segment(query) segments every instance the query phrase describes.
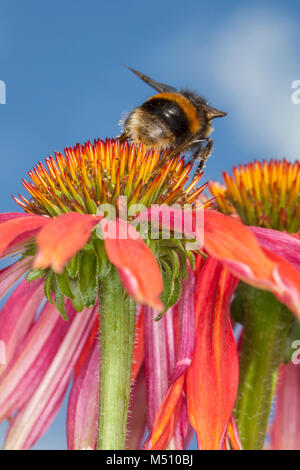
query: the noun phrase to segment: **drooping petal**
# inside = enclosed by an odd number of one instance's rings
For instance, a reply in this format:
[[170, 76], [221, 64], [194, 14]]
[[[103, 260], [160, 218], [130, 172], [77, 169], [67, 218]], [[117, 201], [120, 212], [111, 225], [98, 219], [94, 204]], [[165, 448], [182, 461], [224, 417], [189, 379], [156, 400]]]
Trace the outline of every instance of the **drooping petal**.
[[99, 406], [99, 387], [100, 355], [100, 346], [96, 340], [90, 350], [85, 362], [81, 368], [78, 375], [75, 380], [71, 391], [68, 405], [67, 422], [67, 435], [68, 449], [78, 450], [91, 448], [96, 450], [97, 436], [97, 429]]
[[10, 362], [20, 347], [23, 339], [26, 335], [33, 322], [39, 306], [44, 296], [42, 281], [38, 280], [28, 284], [27, 280], [23, 280], [10, 296], [2, 308], [0, 314], [0, 339], [4, 342], [6, 350], [6, 365], [0, 365], [0, 375], [7, 366], [11, 367]]
[[[295, 269], [294, 271], [295, 282], [291, 283], [292, 266], [289, 270], [283, 261], [268, 255], [267, 251], [260, 247], [258, 240], [248, 227], [233, 218], [212, 210], [203, 210], [204, 226], [201, 217], [195, 217], [195, 211], [185, 211], [173, 209], [169, 207], [157, 207], [143, 212], [138, 217], [139, 222], [151, 220], [159, 221], [161, 227], [191, 236], [194, 236], [210, 255], [226, 265], [235, 276], [253, 286], [271, 291], [298, 316], [300, 316], [300, 288], [299, 277]], [[289, 275], [287, 281], [280, 276], [285, 274]], [[282, 266], [278, 270], [278, 264]]]
[[44, 268], [51, 266], [54, 271], [61, 272], [64, 266], [70, 258], [78, 252], [88, 241], [92, 230], [97, 223], [101, 220], [102, 216], [85, 215], [74, 212], [70, 212], [48, 220], [47, 224], [39, 233], [37, 237], [38, 251], [34, 263], [34, 268]]
[[23, 236], [23, 241], [32, 237], [37, 232], [45, 225], [49, 222], [49, 218], [41, 216], [34, 215], [30, 216], [23, 214], [23, 217], [11, 218], [0, 224], [0, 255], [2, 255], [5, 251], [18, 237]]
[[[69, 327], [74, 316], [74, 312], [69, 307], [70, 322], [65, 322], [59, 314], [54, 305], [47, 303], [44, 308], [39, 317], [26, 336], [24, 340], [20, 345], [16, 355], [3, 374], [0, 381], [0, 420], [10, 417], [15, 412], [17, 408], [21, 408], [24, 403], [32, 396], [49, 367]], [[32, 312], [29, 316], [32, 320]]]
[[194, 346], [195, 336], [194, 297], [194, 275], [192, 271], [188, 269], [188, 276], [187, 280], [183, 282], [183, 287], [178, 307], [179, 315], [179, 324], [180, 334], [178, 347], [176, 355], [176, 362], [172, 372], [169, 388], [161, 403], [154, 422], [152, 433], [150, 433], [148, 446], [152, 449], [165, 449], [168, 445], [171, 438], [176, 441], [174, 448], [183, 448], [183, 441], [187, 432], [187, 424], [186, 407], [183, 398], [183, 389], [186, 370], [191, 363]]
[[151, 306], [161, 312], [163, 307], [159, 297], [163, 289], [163, 285], [160, 271], [155, 257], [135, 229], [124, 221], [120, 219], [116, 221], [110, 221], [102, 220], [101, 224], [103, 231], [106, 235], [105, 242], [105, 247], [107, 255], [112, 264], [114, 264], [118, 270], [122, 282], [125, 288], [132, 297], [139, 303]]
[[79, 356], [94, 323], [95, 319], [95, 310], [84, 309], [80, 314], [76, 314], [66, 333], [60, 346], [46, 373], [30, 399], [24, 405], [13, 420], [9, 428], [4, 447], [6, 449], [29, 449], [48, 428], [55, 417], [63, 401], [69, 381]]
[[0, 298], [2, 298], [15, 283], [19, 279], [21, 278], [32, 265], [32, 257], [26, 257], [21, 260], [16, 262], [0, 271]]
[[300, 450], [300, 373], [299, 364], [293, 364], [291, 361], [289, 364], [281, 366], [279, 374], [277, 389], [277, 395], [275, 413], [275, 419], [272, 426], [270, 435], [271, 441], [270, 446], [272, 450]]
[[187, 403], [190, 422], [196, 431], [199, 448], [205, 450], [217, 450], [222, 446], [224, 433], [233, 410], [237, 392], [238, 382], [238, 359], [236, 345], [230, 322], [229, 309], [232, 296], [238, 281], [216, 260], [209, 258], [202, 266], [195, 289], [196, 295], [195, 309], [196, 327], [196, 339], [192, 362], [187, 371], [186, 378]]
[[232, 273], [240, 279], [253, 286], [271, 291], [279, 300], [285, 304], [300, 318], [300, 275], [294, 267], [282, 258], [269, 250], [260, 247], [258, 241], [249, 228], [237, 221], [214, 211], [207, 210], [205, 213], [205, 240], [204, 245], [209, 254], [227, 266]]

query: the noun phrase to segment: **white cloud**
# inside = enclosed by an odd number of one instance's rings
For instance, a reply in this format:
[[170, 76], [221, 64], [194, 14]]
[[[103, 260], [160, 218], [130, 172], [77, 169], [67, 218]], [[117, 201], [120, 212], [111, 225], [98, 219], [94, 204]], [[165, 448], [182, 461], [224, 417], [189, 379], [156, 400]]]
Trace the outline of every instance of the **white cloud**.
[[266, 156], [280, 157], [285, 156], [289, 159], [300, 158], [300, 106], [292, 103], [291, 98], [293, 91], [292, 82], [300, 78], [300, 69], [297, 65], [297, 54], [296, 47], [298, 35], [292, 19], [283, 19], [281, 14], [259, 9], [241, 11], [219, 31], [211, 45], [211, 56], [210, 65], [214, 79], [219, 92], [225, 94], [232, 110], [230, 113], [245, 144], [261, 155], [266, 151]]

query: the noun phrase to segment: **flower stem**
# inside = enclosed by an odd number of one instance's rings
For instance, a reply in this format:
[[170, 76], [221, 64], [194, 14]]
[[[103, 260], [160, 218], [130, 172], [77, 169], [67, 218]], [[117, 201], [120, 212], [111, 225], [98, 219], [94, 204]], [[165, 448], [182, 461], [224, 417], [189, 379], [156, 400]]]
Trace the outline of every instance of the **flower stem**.
[[244, 329], [240, 365], [240, 374], [238, 395], [236, 406], [235, 415], [242, 443], [244, 449], [254, 450], [263, 448], [266, 431], [277, 380], [278, 370], [283, 354], [292, 318], [290, 311], [276, 299], [274, 295], [268, 292], [259, 290], [244, 284], [240, 284], [233, 306], [235, 311], [239, 306], [243, 311], [243, 319]]
[[99, 301], [101, 358], [100, 381], [100, 402], [98, 425], [98, 442], [97, 449], [102, 450], [125, 450], [127, 418], [130, 394], [130, 387], [135, 326], [136, 305], [132, 298], [126, 294], [120, 280], [116, 269], [112, 268], [106, 279], [101, 281]]

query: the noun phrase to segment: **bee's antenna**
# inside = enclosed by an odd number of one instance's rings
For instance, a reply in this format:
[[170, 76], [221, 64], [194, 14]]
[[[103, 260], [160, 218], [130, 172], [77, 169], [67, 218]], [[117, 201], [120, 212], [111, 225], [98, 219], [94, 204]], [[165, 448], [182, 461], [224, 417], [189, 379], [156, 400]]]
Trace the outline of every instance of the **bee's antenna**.
[[153, 88], [161, 93], [168, 92], [175, 92], [176, 90], [174, 87], [161, 83], [155, 81], [149, 77], [128, 66], [125, 63], [124, 66], [130, 70], [141, 79]]

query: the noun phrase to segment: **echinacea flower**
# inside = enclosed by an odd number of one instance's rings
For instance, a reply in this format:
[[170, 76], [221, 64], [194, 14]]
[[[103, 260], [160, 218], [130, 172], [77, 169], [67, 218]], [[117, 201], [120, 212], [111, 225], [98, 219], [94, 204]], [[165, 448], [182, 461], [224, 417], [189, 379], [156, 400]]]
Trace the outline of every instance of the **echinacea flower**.
[[[0, 388], [0, 418], [12, 418], [4, 448], [29, 449], [49, 426], [60, 407], [73, 372], [74, 378], [69, 401], [67, 431], [69, 448], [121, 449], [125, 446], [139, 448], [146, 424], [150, 433], [143, 448], [183, 448], [190, 434], [190, 424], [196, 430], [199, 448], [213, 448], [239, 447], [238, 435], [232, 415], [238, 384], [238, 365], [236, 348], [229, 317], [230, 300], [239, 279], [257, 287], [271, 291], [299, 317], [300, 311], [300, 276], [292, 263], [260, 246], [258, 237], [240, 222], [210, 209], [211, 202], [202, 204], [198, 199], [205, 186], [197, 187], [201, 174], [188, 184], [192, 166], [178, 156], [170, 159], [164, 154], [111, 140], [65, 149], [65, 156], [59, 154], [29, 172], [32, 182], [23, 184], [31, 196], [30, 200], [19, 195], [16, 201], [26, 213], [3, 214], [0, 218], [0, 249], [3, 256], [20, 254], [20, 259], [0, 273], [0, 291], [3, 296], [25, 272], [27, 278], [21, 282], [5, 303], [0, 316], [0, 339], [6, 343], [7, 365], [1, 369]], [[203, 261], [192, 242], [194, 238], [203, 244], [202, 253], [209, 258]], [[157, 234], [152, 238], [146, 236], [153, 224]], [[202, 223], [196, 214], [204, 212], [204, 242]], [[192, 270], [197, 253], [196, 275]], [[167, 230], [172, 235], [163, 237]], [[128, 419], [128, 406], [132, 410]]]
[[[294, 341], [299, 339], [299, 317], [289, 304], [280, 299], [295, 313], [297, 318], [293, 318], [290, 312], [269, 293], [257, 290], [242, 284], [238, 287], [232, 309], [233, 316], [244, 325], [241, 342], [240, 363], [240, 381], [235, 413], [239, 430], [244, 447], [250, 449], [262, 448], [275, 388], [279, 366], [282, 361], [289, 362], [293, 354]], [[224, 172], [224, 185], [214, 182], [210, 184], [211, 193], [215, 196], [220, 211], [248, 224], [267, 256], [280, 263], [284, 258], [293, 269], [287, 277], [286, 282], [290, 283], [296, 280], [300, 270], [300, 242], [297, 233], [300, 228], [300, 166], [299, 162], [272, 161], [259, 163], [258, 161], [233, 169], [233, 177]], [[297, 374], [295, 365], [282, 366], [274, 424], [271, 434], [272, 440], [270, 447], [282, 449], [285, 441], [290, 449], [293, 440], [288, 437], [289, 428], [295, 435], [296, 419], [292, 421], [291, 404], [297, 397], [290, 396], [290, 405], [287, 402], [288, 389], [292, 395], [292, 388], [289, 384]], [[287, 427], [282, 425], [289, 421], [290, 425]]]

